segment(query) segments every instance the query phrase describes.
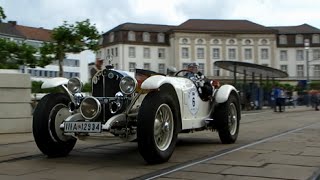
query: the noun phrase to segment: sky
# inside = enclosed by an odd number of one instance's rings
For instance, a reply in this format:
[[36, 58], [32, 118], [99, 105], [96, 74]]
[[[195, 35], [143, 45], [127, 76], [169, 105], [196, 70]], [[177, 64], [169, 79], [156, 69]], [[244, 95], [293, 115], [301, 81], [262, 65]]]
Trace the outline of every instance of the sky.
[[266, 26], [285, 26], [298, 25], [306, 23], [320, 29], [320, 0], [0, 0], [0, 5], [4, 10], [7, 17], [4, 21], [17, 21], [17, 24], [34, 27], [41, 27], [51, 29], [62, 25], [64, 21], [71, 23], [84, 20], [89, 18], [91, 23], [95, 24], [99, 32], [103, 33], [125, 22], [156, 24], [174, 25], [178, 25], [189, 19], [244, 19]]

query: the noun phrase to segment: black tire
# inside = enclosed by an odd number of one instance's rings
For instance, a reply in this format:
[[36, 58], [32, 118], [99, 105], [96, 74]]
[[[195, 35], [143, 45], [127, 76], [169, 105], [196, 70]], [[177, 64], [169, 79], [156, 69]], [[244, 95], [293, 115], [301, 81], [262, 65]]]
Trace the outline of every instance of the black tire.
[[[150, 164], [156, 164], [166, 162], [168, 161], [174, 151], [177, 139], [178, 114], [176, 109], [179, 107], [175, 107], [173, 99], [169, 94], [160, 91], [156, 91], [148, 94], [143, 101], [139, 111], [138, 117], [137, 132], [138, 148], [140, 153], [146, 162]], [[161, 114], [159, 110], [163, 111], [168, 112], [169, 116], [171, 111], [172, 122], [170, 123], [173, 125], [172, 130], [172, 137], [170, 134], [167, 139], [171, 139], [166, 143], [166, 147], [163, 149], [159, 148], [155, 139], [155, 129], [162, 129], [161, 131], [166, 128], [158, 123], [158, 128], [155, 127], [155, 121], [160, 122], [156, 118], [158, 112]]]
[[[224, 103], [218, 105], [215, 110], [214, 113], [214, 118], [217, 122], [217, 130], [219, 134], [220, 139], [223, 144], [229, 144], [234, 143], [237, 139], [239, 131], [240, 119], [240, 109], [239, 102], [237, 96], [233, 91], [229, 96], [228, 100]], [[232, 124], [234, 128], [230, 129], [229, 124], [229, 118], [234, 115], [230, 115], [232, 114], [236, 115], [235, 120], [233, 118], [233, 123], [237, 123], [236, 124]], [[237, 111], [233, 113], [233, 109]]]
[[61, 138], [57, 133], [55, 125], [55, 118], [57, 114], [61, 109], [66, 107], [70, 101], [69, 97], [67, 95], [60, 93], [54, 94], [49, 94], [43, 97], [37, 106], [34, 112], [33, 119], [33, 135], [36, 143], [41, 152], [49, 157], [60, 157], [68, 155], [75, 145], [76, 139], [70, 136], [65, 136], [65, 138]]

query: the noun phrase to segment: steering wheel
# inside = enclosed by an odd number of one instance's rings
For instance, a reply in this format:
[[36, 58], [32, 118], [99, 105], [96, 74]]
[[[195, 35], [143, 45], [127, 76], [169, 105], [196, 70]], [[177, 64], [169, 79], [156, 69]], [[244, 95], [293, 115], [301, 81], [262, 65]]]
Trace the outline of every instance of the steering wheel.
[[181, 72], [188, 72], [193, 73], [193, 72], [189, 70], [184, 69], [179, 71], [177, 72], [176, 72], [174, 76], [178, 76]]

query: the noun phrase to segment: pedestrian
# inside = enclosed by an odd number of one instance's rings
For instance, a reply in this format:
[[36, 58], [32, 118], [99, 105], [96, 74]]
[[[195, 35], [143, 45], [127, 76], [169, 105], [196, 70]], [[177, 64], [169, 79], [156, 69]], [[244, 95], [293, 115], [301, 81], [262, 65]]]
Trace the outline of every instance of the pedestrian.
[[311, 96], [311, 101], [314, 106], [316, 111], [319, 111], [319, 107], [317, 106], [319, 106], [320, 98], [320, 91], [315, 90], [311, 90], [310, 92]]
[[96, 58], [95, 64], [94, 67], [92, 67], [90, 71], [91, 76], [91, 80], [95, 74], [99, 71], [102, 70], [103, 60], [104, 59]]

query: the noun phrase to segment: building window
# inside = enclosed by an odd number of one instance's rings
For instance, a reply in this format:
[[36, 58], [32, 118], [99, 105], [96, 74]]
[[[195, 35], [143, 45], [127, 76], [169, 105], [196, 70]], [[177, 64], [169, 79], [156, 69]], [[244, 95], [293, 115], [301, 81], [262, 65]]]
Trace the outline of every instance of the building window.
[[280, 69], [285, 72], [287, 72], [287, 65], [280, 65]]
[[182, 44], [188, 44], [188, 39], [187, 38], [183, 38], [182, 40]]
[[281, 50], [280, 53], [280, 60], [283, 61], [287, 61], [287, 50]]
[[161, 63], [158, 65], [158, 72], [160, 73], [165, 74], [165, 64]]
[[220, 59], [220, 49], [218, 48], [214, 48], [212, 49], [213, 53], [213, 59]]
[[[107, 56], [110, 56], [110, 49], [107, 49]], [[100, 55], [99, 57], [101, 57]]]
[[111, 52], [111, 56], [114, 56], [114, 49], [112, 47]]
[[146, 70], [150, 70], [150, 63], [144, 63], [144, 69]]
[[246, 39], [244, 43], [246, 45], [250, 45], [251, 44], [251, 40], [247, 39]]
[[115, 57], [118, 57], [118, 48], [116, 46], [115, 51]]
[[131, 58], [135, 58], [136, 54], [135, 51], [135, 47], [129, 47], [129, 57]]
[[135, 41], [136, 40], [135, 33], [136, 32], [130, 31], [129, 30], [128, 37], [128, 41]]
[[268, 49], [264, 48], [262, 49], [261, 50], [261, 59], [268, 59], [269, 58], [269, 54]]
[[185, 58], [189, 58], [189, 48], [185, 47], [183, 47], [182, 50], [182, 58], [187, 59]]
[[320, 76], [320, 65], [315, 65], [314, 68], [314, 77], [315, 77], [319, 78]]
[[48, 71], [44, 71], [44, 77], [48, 77]]
[[211, 42], [213, 42], [213, 44], [219, 44], [219, 40], [217, 39], [215, 39]]
[[313, 53], [313, 60], [319, 60], [320, 58], [320, 49], [314, 49], [312, 55]]
[[303, 36], [301, 35], [296, 35], [295, 40], [296, 44], [303, 44]]
[[197, 44], [203, 44], [204, 42], [204, 40], [202, 39], [198, 39], [197, 42]]
[[252, 58], [252, 49], [251, 48], [248, 48], [244, 49], [244, 59], [247, 60], [251, 60]]
[[220, 68], [217, 66], [213, 66], [213, 75], [216, 76], [220, 76]]
[[148, 32], [144, 32], [143, 35], [143, 41], [146, 42], [150, 42], [150, 34]]
[[235, 58], [236, 60], [236, 49], [235, 48], [232, 48], [228, 49], [228, 59], [234, 60]]
[[304, 51], [302, 50], [296, 50], [296, 60], [300, 61], [304, 60]]
[[114, 40], [114, 32], [111, 32], [109, 36], [109, 42], [113, 42]]
[[315, 44], [319, 44], [320, 42], [320, 36], [318, 34], [314, 34], [312, 37], [312, 43]]
[[150, 58], [150, 48], [143, 48], [143, 54], [144, 58]]
[[297, 65], [297, 77], [304, 77], [304, 65]]
[[229, 44], [233, 45], [234, 43], [235, 45], [235, 40], [234, 39], [230, 39], [229, 42]]
[[182, 65], [182, 69], [187, 69], [189, 64], [190, 63], [183, 63]]
[[287, 36], [285, 35], [280, 35], [279, 38], [279, 44], [287, 44]]
[[198, 71], [202, 73], [203, 75], [205, 73], [204, 66], [205, 68], [205, 64], [203, 63], [199, 63]]
[[129, 62], [129, 71], [131, 72], [135, 72], [136, 63], [132, 62]]
[[197, 48], [197, 58], [200, 59], [204, 59], [204, 48]]
[[163, 59], [165, 58], [165, 49], [163, 48], [159, 48], [158, 51], [158, 58]]
[[266, 45], [268, 42], [266, 39], [262, 39], [261, 42], [262, 45]]
[[157, 36], [158, 40], [158, 42], [162, 43], [165, 42], [165, 37], [163, 33], [159, 33]]

